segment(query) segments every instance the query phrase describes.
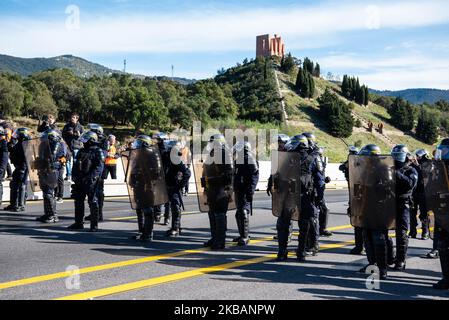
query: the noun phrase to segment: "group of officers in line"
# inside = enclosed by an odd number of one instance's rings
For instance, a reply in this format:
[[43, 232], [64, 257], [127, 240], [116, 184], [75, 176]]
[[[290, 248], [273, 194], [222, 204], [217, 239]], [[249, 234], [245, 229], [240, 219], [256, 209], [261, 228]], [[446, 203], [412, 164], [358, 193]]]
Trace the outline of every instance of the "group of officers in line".
[[[448, 194], [449, 139], [445, 139], [437, 149], [433, 160], [425, 150], [419, 150], [414, 157], [404, 144], [393, 147], [390, 155], [382, 155], [379, 146], [367, 145], [359, 151], [351, 147], [348, 159], [340, 168], [348, 179], [350, 194], [349, 212], [355, 230], [356, 246], [351, 253], [366, 253], [369, 265], [378, 266], [380, 279], [387, 279], [387, 269], [405, 270], [409, 236], [417, 237], [417, 208], [419, 208], [422, 225], [422, 237], [426, 240], [434, 229], [434, 254], [438, 251], [444, 278], [433, 287], [440, 289], [449, 289], [449, 243]], [[282, 134], [278, 136], [278, 150], [272, 152], [272, 171], [266, 192], [272, 197], [272, 210], [277, 219], [278, 261], [285, 261], [288, 257], [287, 247], [292, 235], [292, 221], [298, 221], [299, 232], [296, 256], [298, 261], [303, 262], [307, 256], [319, 254], [319, 236], [329, 237], [333, 234], [326, 229], [328, 212], [324, 197], [325, 185], [331, 181], [325, 174], [326, 162], [323, 157], [324, 149], [319, 147], [313, 134], [305, 133], [291, 138]], [[200, 211], [208, 213], [211, 238], [203, 244], [213, 250], [224, 250], [227, 230], [227, 210], [236, 208], [236, 218], [239, 234], [233, 241], [242, 247], [250, 242], [249, 224], [254, 193], [259, 179], [259, 165], [249, 142], [239, 142], [230, 148], [222, 134], [210, 136], [206, 158], [193, 161]], [[167, 237], [177, 237], [181, 232], [182, 193], [189, 181], [191, 172], [183, 160], [179, 141], [168, 145], [164, 134], [160, 133], [151, 136], [141, 135], [136, 137], [130, 148], [121, 153], [132, 208], [137, 212], [139, 233], [133, 238], [143, 241], [152, 241], [154, 222], [161, 205], [169, 206], [172, 216], [171, 227], [167, 232]], [[40, 137], [33, 140], [27, 128], [20, 128], [14, 131], [9, 149], [12, 161], [22, 184], [17, 193], [12, 193], [11, 203], [23, 203], [26, 198], [27, 174], [34, 191], [42, 189], [44, 201], [44, 215], [37, 220], [46, 223], [57, 222], [55, 191], [57, 185], [62, 147], [60, 134], [51, 128], [42, 133]], [[82, 230], [86, 219], [90, 221], [90, 231], [97, 232], [104, 198], [104, 185], [101, 178], [109, 143], [100, 125], [92, 124], [78, 139], [82, 146], [75, 157], [72, 172], [72, 197], [75, 201], [75, 222], [67, 229]], [[4, 166], [4, 144], [5, 131], [0, 126], [0, 171]], [[396, 230], [396, 254], [388, 230]], [[84, 207], [87, 196], [91, 216], [85, 218]], [[428, 195], [429, 188], [438, 195]], [[434, 218], [436, 225], [430, 226]]]

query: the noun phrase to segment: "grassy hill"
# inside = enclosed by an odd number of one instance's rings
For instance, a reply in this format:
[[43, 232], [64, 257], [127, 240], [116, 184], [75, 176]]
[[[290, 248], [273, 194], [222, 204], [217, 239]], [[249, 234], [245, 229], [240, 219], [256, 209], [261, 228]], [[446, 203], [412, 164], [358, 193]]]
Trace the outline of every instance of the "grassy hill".
[[[324, 121], [320, 118], [319, 109], [319, 105], [316, 99], [329, 88], [339, 95], [337, 96], [347, 103], [351, 103], [341, 95], [341, 89], [338, 84], [319, 78], [315, 78], [316, 92], [313, 99], [304, 99], [298, 95], [294, 89], [295, 77], [277, 70], [281, 92], [284, 98], [285, 108], [288, 118], [283, 128], [286, 133], [290, 135], [298, 134], [306, 131], [313, 132], [317, 137], [319, 144], [326, 148], [326, 154], [332, 162], [337, 162], [344, 161], [347, 156], [348, 145], [365, 145], [371, 143], [379, 145], [384, 153], [389, 153], [392, 147], [396, 144], [402, 143], [407, 144], [411, 151], [421, 148], [432, 150], [433, 147], [422, 142], [388, 124], [390, 117], [386, 109], [371, 102], [366, 108], [352, 102], [354, 118], [359, 119], [362, 123], [362, 128], [354, 128], [353, 134], [349, 138], [345, 139], [336, 138], [326, 133], [326, 127]], [[367, 129], [367, 122], [371, 120], [376, 128], [379, 123], [384, 123], [384, 134], [382, 135], [377, 132], [370, 133]]]

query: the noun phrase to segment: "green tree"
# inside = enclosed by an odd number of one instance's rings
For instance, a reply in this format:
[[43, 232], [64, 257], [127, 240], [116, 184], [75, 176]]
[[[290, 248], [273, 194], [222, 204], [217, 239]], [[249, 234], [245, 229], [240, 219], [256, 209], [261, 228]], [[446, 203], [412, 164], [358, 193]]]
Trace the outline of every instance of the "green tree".
[[320, 109], [320, 113], [323, 119], [326, 119], [327, 123], [328, 130], [331, 135], [342, 138], [346, 138], [351, 136], [353, 130], [354, 124], [354, 120], [352, 116], [350, 108], [328, 89], [327, 88], [325, 92], [318, 100]]
[[9, 80], [6, 76], [0, 76], [0, 108], [3, 112], [5, 116], [11, 117], [20, 115], [23, 107], [24, 101], [24, 91], [22, 88], [21, 84], [13, 79]]
[[292, 72], [294, 72], [293, 71], [295, 67], [295, 62], [290, 52], [288, 55], [283, 58], [281, 64], [281, 71], [288, 74]]
[[416, 129], [416, 134], [418, 138], [419, 138], [424, 142], [428, 144], [433, 144], [437, 142], [439, 137], [438, 132], [438, 126], [440, 121], [436, 113], [426, 109], [427, 108], [423, 108], [420, 113], [418, 119], [418, 123]]
[[317, 77], [319, 78], [321, 74], [320, 66], [317, 62], [316, 64], [313, 72], [313, 76]]
[[415, 120], [414, 115], [414, 107], [407, 101], [399, 97], [395, 99], [395, 100], [392, 106], [389, 111], [391, 118], [391, 123], [398, 128], [404, 131], [409, 131], [413, 129]]
[[58, 109], [52, 97], [51, 93], [45, 85], [41, 82], [36, 81], [32, 79], [25, 80], [23, 85], [25, 90], [24, 111], [25, 115], [29, 116], [30, 115], [35, 116], [41, 119], [43, 115], [49, 114], [53, 114], [57, 116]]

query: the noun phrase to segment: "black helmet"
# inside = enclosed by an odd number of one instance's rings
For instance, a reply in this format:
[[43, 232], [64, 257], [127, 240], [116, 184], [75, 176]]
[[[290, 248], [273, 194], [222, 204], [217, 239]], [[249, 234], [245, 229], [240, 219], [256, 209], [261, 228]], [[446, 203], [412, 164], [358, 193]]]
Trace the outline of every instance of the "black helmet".
[[88, 124], [87, 127], [88, 130], [93, 132], [97, 134], [98, 135], [103, 135], [104, 131], [102, 126], [94, 123], [90, 123], [92, 124]]
[[163, 132], [157, 132], [152, 135], [152, 138], [158, 141], [159, 142], [165, 141], [169, 138], [167, 134]]
[[352, 155], [357, 155], [359, 152], [358, 148], [354, 146], [350, 146], [349, 149], [349, 154]]
[[251, 144], [249, 142], [245, 141], [246, 142], [237, 142], [234, 146], [233, 148], [235, 152], [242, 152], [244, 150], [246, 152], [251, 151]]
[[42, 134], [41, 138], [47, 139], [51, 141], [59, 141], [61, 140], [61, 136], [58, 131], [57, 131], [53, 129], [48, 129]]
[[415, 151], [415, 154], [418, 160], [423, 159], [423, 158], [430, 159], [430, 156], [428, 151], [424, 149], [420, 149]]
[[226, 140], [223, 134], [215, 134], [211, 136], [209, 142], [216, 142], [224, 144], [226, 143]]
[[314, 134], [312, 133], [303, 133], [302, 135], [306, 137], [309, 143], [309, 147], [312, 147], [316, 145], [316, 138]]
[[297, 135], [291, 138], [287, 145], [286, 145], [285, 149], [289, 151], [297, 150], [298, 149], [302, 150], [303, 149], [308, 149], [309, 147], [309, 142], [307, 138], [307, 137], [301, 134], [302, 135]]
[[379, 155], [381, 154], [381, 150], [380, 147], [374, 144], [370, 144], [365, 146], [360, 150], [359, 155], [367, 155], [365, 156], [372, 155]]
[[287, 142], [291, 139], [290, 138], [288, 135], [284, 134], [278, 134], [278, 143], [285, 143], [283, 144], [289, 143]]
[[401, 145], [397, 145], [392, 149], [391, 154], [395, 161], [397, 161], [403, 163], [410, 159], [411, 155], [411, 154], [406, 145], [400, 144]]
[[85, 143], [97, 143], [98, 141], [98, 136], [95, 132], [91, 131], [86, 131], [88, 132], [83, 133], [79, 139], [80, 142]]
[[32, 138], [30, 133], [30, 129], [25, 127], [23, 127], [15, 130], [12, 136], [15, 139], [24, 141], [33, 139]]
[[135, 140], [132, 145], [132, 148], [135, 149], [147, 148], [151, 147], [154, 143], [154, 142], [151, 137], [150, 137], [147, 135], [139, 135]]

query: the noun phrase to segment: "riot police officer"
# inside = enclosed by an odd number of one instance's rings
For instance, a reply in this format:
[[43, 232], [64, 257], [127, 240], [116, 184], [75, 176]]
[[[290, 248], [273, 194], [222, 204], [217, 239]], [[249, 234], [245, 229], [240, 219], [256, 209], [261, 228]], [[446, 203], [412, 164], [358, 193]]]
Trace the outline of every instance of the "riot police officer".
[[418, 223], [417, 219], [418, 207], [420, 212], [419, 216], [422, 226], [422, 239], [425, 240], [429, 239], [429, 220], [425, 198], [424, 186], [423, 177], [421, 166], [427, 162], [431, 161], [430, 157], [427, 151], [423, 149], [415, 151], [416, 162], [412, 163], [412, 167], [417, 171], [418, 175], [418, 182], [416, 187], [413, 192], [413, 205], [410, 212], [410, 227], [409, 238], [417, 238], [417, 229]]
[[[442, 272], [442, 279], [437, 283], [432, 286], [436, 289], [443, 290], [449, 289], [449, 224], [446, 217], [448, 212], [446, 211], [440, 222], [436, 218], [435, 225], [435, 240], [438, 239], [437, 242], [438, 249]], [[446, 180], [448, 178], [449, 166], [449, 138], [445, 138], [437, 148], [435, 159], [443, 161], [446, 168], [445, 172], [446, 176]]]
[[154, 211], [155, 203], [162, 203], [158, 201], [156, 202], [156, 198], [161, 198], [164, 202], [168, 199], [163, 168], [160, 153], [154, 145], [154, 141], [148, 135], [139, 135], [133, 143], [128, 160], [129, 161], [126, 176], [129, 190], [132, 195], [131, 199], [133, 208], [136, 209], [136, 213], [138, 218], [139, 234], [132, 238], [145, 242], [152, 241], [153, 237], [154, 219]]
[[[109, 142], [107, 138], [104, 133], [103, 127], [94, 123], [90, 123], [92, 124], [88, 124], [87, 129], [92, 132], [96, 134], [98, 138], [97, 144], [101, 150], [103, 154], [103, 159], [107, 158], [109, 147]], [[99, 212], [98, 210], [98, 221], [103, 221], [104, 194], [104, 181], [103, 177], [104, 171], [104, 167], [101, 175], [98, 180], [98, 185], [97, 189], [98, 195], [97, 194]], [[85, 216], [85, 220], [90, 220], [91, 216], [90, 215], [86, 217]]]
[[178, 142], [166, 152], [170, 155], [170, 160], [166, 169], [165, 167], [165, 177], [172, 216], [172, 224], [171, 229], [167, 231], [167, 236], [171, 237], [175, 237], [179, 235], [181, 230], [181, 210], [183, 206], [182, 193], [189, 181], [191, 175], [190, 171], [182, 160], [181, 144]]
[[55, 184], [57, 184], [59, 174], [63, 167], [62, 163], [59, 160], [65, 156], [64, 148], [61, 142], [62, 137], [60, 135], [55, 129], [49, 129], [43, 133], [41, 139], [47, 139], [49, 143], [50, 153], [50, 158], [49, 160], [51, 164], [50, 168], [50, 172], [39, 172], [39, 183], [43, 193], [44, 215], [35, 220], [45, 223], [55, 223], [59, 221], [56, 210], [55, 188]]
[[[167, 147], [168, 135], [163, 132], [157, 132], [152, 135], [153, 140], [155, 140], [159, 149], [160, 154], [162, 158], [162, 163], [165, 170], [170, 166], [170, 154], [168, 146]], [[164, 220], [163, 224], [168, 226], [170, 223], [170, 205], [171, 204], [167, 203], [163, 205], [159, 205], [154, 208], [155, 212], [154, 214], [155, 218], [155, 222], [159, 223], [161, 219], [162, 214], [162, 210], [164, 207]]]
[[104, 168], [104, 154], [98, 145], [98, 137], [96, 133], [89, 131], [80, 136], [80, 140], [83, 144], [83, 148], [79, 150], [74, 162], [72, 173], [74, 184], [72, 187], [73, 198], [75, 199], [75, 223], [67, 228], [71, 230], [81, 230], [85, 227], [83, 225], [84, 217], [84, 202], [87, 195], [90, 209], [90, 231], [94, 232], [98, 231], [99, 206], [98, 201], [98, 195], [99, 181]]
[[[387, 271], [388, 265], [394, 263], [393, 243], [388, 234], [388, 230], [386, 227], [381, 229], [380, 228], [362, 228], [363, 240], [368, 261], [368, 265], [359, 271], [364, 273], [369, 266], [376, 265], [379, 270], [379, 276], [381, 280], [385, 280], [387, 277]], [[381, 150], [377, 145], [371, 144], [362, 148], [358, 154], [361, 156], [377, 156], [381, 154]], [[351, 215], [355, 214], [351, 211]], [[350, 181], [352, 187], [352, 181]]]
[[25, 141], [31, 140], [30, 130], [27, 128], [18, 128], [13, 133], [11, 141], [8, 146], [10, 153], [10, 158], [11, 162], [14, 166], [14, 170], [12, 175], [12, 179], [10, 183], [10, 204], [3, 210], [17, 212], [24, 211], [27, 194], [27, 185], [28, 169], [22, 144]]
[[329, 237], [333, 235], [331, 231], [327, 230], [328, 218], [328, 214], [329, 210], [324, 197], [324, 193], [326, 188], [326, 184], [330, 182], [330, 178], [325, 175], [326, 166], [326, 162], [323, 155], [324, 151], [324, 148], [320, 147], [318, 149], [318, 156], [317, 160], [318, 172], [320, 178], [318, 182], [319, 182], [315, 190], [315, 204], [319, 211], [319, 220], [318, 218], [319, 226], [319, 236]]
[[243, 246], [249, 243], [249, 216], [252, 215], [252, 205], [253, 197], [259, 178], [259, 165], [251, 149], [251, 146], [249, 142], [239, 142], [234, 147], [235, 158], [234, 163], [235, 170], [234, 179], [234, 188], [237, 211], [235, 215], [239, 233], [239, 237], [232, 240], [240, 246]]
[[[351, 254], [360, 255], [364, 250], [363, 236], [363, 232], [362, 228], [356, 227], [354, 227], [354, 229], [355, 247], [350, 251]], [[349, 189], [349, 173], [348, 160], [347, 160], [339, 166], [339, 170], [343, 172], [348, 183], [348, 191]], [[352, 146], [349, 149], [349, 155], [355, 155], [359, 153], [359, 151], [356, 147]], [[347, 212], [348, 216], [351, 216], [350, 208], [350, 204], [348, 201], [348, 207]]]
[[[307, 254], [307, 243], [312, 236], [311, 242], [315, 244], [318, 242], [317, 235], [314, 229], [318, 213], [312, 198], [315, 183], [317, 180], [317, 174], [316, 162], [314, 156], [309, 154], [309, 146], [308, 139], [303, 135], [297, 135], [291, 139], [286, 148], [290, 152], [295, 152], [299, 154], [301, 164], [299, 169], [300, 187], [300, 197], [299, 201], [300, 207], [299, 226], [300, 232], [298, 240], [298, 245], [296, 253], [298, 261], [303, 262]], [[281, 214], [278, 218], [276, 226], [278, 234], [278, 250], [277, 261], [283, 261], [287, 259], [288, 255], [287, 246], [292, 217], [292, 211], [284, 208]]]
[[232, 197], [233, 177], [233, 166], [232, 151], [226, 143], [225, 137], [221, 134], [216, 134], [210, 137], [208, 148], [208, 157], [203, 167], [202, 185], [204, 186], [207, 198], [207, 202], [209, 209], [208, 215], [210, 224], [211, 237], [208, 241], [204, 243], [204, 247], [209, 247], [213, 250], [220, 250], [225, 248], [227, 220], [227, 211]]
[[5, 177], [7, 167], [8, 163], [9, 154], [8, 149], [8, 144], [6, 138], [7, 134], [5, 129], [1, 126], [0, 127], [0, 205], [2, 204], [3, 190], [3, 180]]
[[412, 195], [418, 181], [418, 174], [415, 168], [411, 167], [411, 154], [405, 145], [397, 145], [392, 150], [391, 154], [395, 161], [396, 173], [396, 256], [396, 262], [393, 270], [405, 270], [406, 264], [406, 259], [409, 240], [408, 237], [408, 232], [410, 225], [410, 207], [412, 203]]
[[[318, 253], [319, 247], [318, 241], [320, 233], [320, 227], [319, 216], [324, 220], [322, 225], [327, 224], [327, 207], [325, 207], [324, 196], [324, 191], [326, 182], [325, 171], [325, 165], [321, 158], [315, 135], [307, 132], [302, 134], [308, 139], [308, 152], [310, 160], [314, 162], [313, 166], [316, 168], [316, 174], [314, 177], [314, 191], [312, 195], [312, 199], [314, 203], [314, 207], [318, 210], [317, 216], [310, 220], [312, 224], [309, 233], [309, 238], [307, 244], [307, 250], [308, 254], [316, 255]], [[333, 235], [328, 231], [323, 235], [328, 236]], [[322, 208], [323, 203], [325, 208]], [[319, 193], [321, 193], [321, 198]]]

